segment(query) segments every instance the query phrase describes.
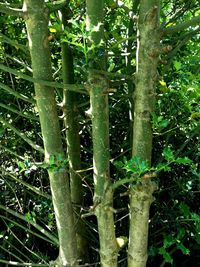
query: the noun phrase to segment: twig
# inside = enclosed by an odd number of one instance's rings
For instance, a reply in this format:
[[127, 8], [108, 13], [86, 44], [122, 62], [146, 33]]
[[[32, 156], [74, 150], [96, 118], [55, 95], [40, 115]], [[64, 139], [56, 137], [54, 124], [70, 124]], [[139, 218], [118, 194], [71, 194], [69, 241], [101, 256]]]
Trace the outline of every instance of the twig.
[[182, 23], [178, 24], [175, 26], [169, 27], [164, 29], [163, 32], [165, 34], [176, 34], [176, 33], [185, 29], [191, 26], [195, 26], [199, 24], [200, 22], [200, 15], [195, 17], [194, 17], [190, 20], [188, 20]]
[[0, 82], [0, 88], [2, 88], [4, 90], [17, 98], [21, 99], [29, 103], [34, 104], [35, 104], [35, 100], [31, 98], [28, 98], [28, 97], [17, 92], [12, 89], [6, 85]]
[[61, 0], [59, 1], [55, 1], [52, 3], [47, 4], [47, 5], [49, 9], [50, 13], [60, 10], [68, 4], [67, 2], [70, 2], [65, 0]]
[[57, 238], [48, 231], [46, 230], [38, 224], [32, 220], [28, 219], [26, 216], [19, 213], [10, 209], [9, 208], [4, 206], [0, 204], [0, 209], [4, 210], [5, 212], [9, 213], [18, 218], [30, 224], [36, 228], [36, 229], [47, 237], [51, 240], [57, 245], [59, 244], [59, 242]]
[[31, 120], [39, 121], [39, 118], [35, 116], [28, 113], [23, 113], [7, 105], [5, 105], [1, 103], [0, 102], [0, 107], [4, 108], [12, 112], [17, 114], [22, 117], [24, 117]]
[[22, 133], [16, 128], [9, 123], [5, 120], [4, 120], [2, 116], [0, 116], [0, 121], [5, 127], [10, 129], [20, 137], [26, 142], [33, 148], [38, 151], [42, 154], [44, 154], [44, 149], [38, 145], [36, 144], [23, 133]]
[[85, 89], [85, 87], [84, 85], [72, 84], [64, 84], [58, 83], [51, 81], [49, 81], [39, 80], [24, 74], [19, 71], [13, 69], [5, 66], [6, 65], [0, 64], [0, 69], [6, 72], [12, 73], [13, 74], [25, 80], [27, 80], [33, 83], [35, 83], [50, 87], [58, 88], [62, 88], [63, 89], [64, 87], [68, 87], [68, 90], [72, 91], [77, 92], [77, 93], [88, 94]]
[[22, 9], [19, 9], [11, 7], [6, 3], [0, 3], [0, 12], [4, 13], [8, 15], [11, 15], [19, 17], [24, 17], [25, 14]]
[[31, 185], [24, 181], [16, 177], [12, 174], [8, 172], [1, 167], [0, 168], [1, 172], [6, 175], [13, 179], [14, 180], [18, 183], [23, 185], [28, 188], [28, 189], [41, 196], [45, 198], [50, 200], [52, 199], [50, 195], [41, 191], [36, 187]]
[[10, 265], [19, 266], [24, 266], [39, 267], [49, 267], [49, 265], [45, 264], [41, 264], [27, 263], [21, 263], [13, 261], [8, 261], [0, 259], [0, 262], [3, 263]]

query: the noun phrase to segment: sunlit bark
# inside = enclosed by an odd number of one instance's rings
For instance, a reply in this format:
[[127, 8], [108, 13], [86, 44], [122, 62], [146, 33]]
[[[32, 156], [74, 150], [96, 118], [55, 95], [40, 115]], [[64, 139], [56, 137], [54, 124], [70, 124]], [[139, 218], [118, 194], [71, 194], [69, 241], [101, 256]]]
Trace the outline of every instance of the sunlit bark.
[[[58, 266], [75, 266], [77, 259], [77, 252], [75, 235], [74, 220], [70, 194], [69, 179], [65, 168], [59, 168], [61, 169], [49, 170], [49, 175], [52, 197], [54, 208], [59, 240], [59, 256], [57, 262]], [[32, 61], [33, 77], [41, 80], [52, 81], [51, 57], [50, 55], [48, 35], [48, 27], [49, 11], [43, 0], [25, 0], [23, 9], [26, 13], [25, 17], [29, 43], [30, 52]], [[58, 157], [58, 155], [64, 156], [61, 139], [59, 123], [55, 98], [54, 88], [35, 83], [35, 94], [40, 120], [45, 152], [45, 160], [48, 164], [50, 157]]]
[[[154, 109], [155, 97], [155, 90], [157, 79], [157, 71], [159, 43], [159, 0], [142, 0], [140, 3], [140, 7], [138, 23], [137, 46], [137, 53], [136, 58], [137, 62], [135, 80], [134, 107], [133, 143], [132, 144], [132, 156], [136, 156], [151, 163], [152, 143], [152, 131], [151, 118], [150, 116]], [[131, 186], [130, 191], [130, 222], [129, 237], [128, 260], [128, 267], [145, 267], [148, 255], [147, 254], [148, 233], [149, 215], [150, 206], [153, 200], [153, 196], [152, 195], [156, 187], [154, 183], [151, 179], [141, 179], [140, 185]]]
[[103, 23], [103, 16], [104, 0], [86, 0], [87, 12], [87, 30], [90, 36], [89, 40], [91, 49], [88, 55], [89, 72], [88, 85], [90, 96], [92, 126], [93, 148], [93, 160], [95, 193], [94, 198], [94, 210], [97, 217], [100, 245], [101, 267], [117, 267], [117, 246], [115, 234], [113, 211], [112, 204], [113, 206], [113, 192], [110, 186], [110, 177], [109, 162], [110, 158], [109, 151], [109, 120], [108, 97], [108, 87], [106, 78], [98, 73], [99, 70], [103, 70], [105, 61], [104, 62]]

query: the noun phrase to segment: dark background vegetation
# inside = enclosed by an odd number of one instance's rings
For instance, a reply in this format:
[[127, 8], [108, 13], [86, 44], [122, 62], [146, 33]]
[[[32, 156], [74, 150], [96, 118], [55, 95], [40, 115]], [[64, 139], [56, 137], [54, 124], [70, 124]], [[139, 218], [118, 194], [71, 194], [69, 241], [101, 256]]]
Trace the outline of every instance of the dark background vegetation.
[[[199, 134], [200, 52], [200, 37], [199, 32], [186, 41], [185, 38], [189, 31], [175, 34], [164, 41], [173, 47], [172, 51], [161, 59], [166, 60], [166, 64], [160, 63], [159, 70], [160, 80], [157, 87], [157, 101], [155, 114], [151, 114], [154, 129], [153, 150], [153, 166], [163, 161], [162, 150], [169, 145], [176, 156], [190, 158], [194, 164], [181, 166], [174, 164], [169, 171], [161, 172], [158, 178], [159, 188], [155, 195], [155, 200], [151, 208], [150, 220], [149, 251], [148, 267], [167, 266], [200, 266], [200, 186], [198, 169], [199, 155]], [[126, 175], [125, 171], [116, 167], [115, 162], [130, 158], [131, 125], [129, 112], [130, 104], [130, 97], [128, 85], [135, 70], [136, 37], [136, 27], [133, 26], [133, 39], [130, 43], [126, 41], [130, 19], [126, 11], [130, 7], [127, 0], [122, 7], [116, 5], [114, 1], [106, 0], [105, 37], [107, 45], [107, 64], [110, 87], [116, 89], [110, 96], [109, 102], [110, 110], [111, 179], [118, 179]], [[50, 193], [49, 185], [46, 170], [35, 163], [43, 161], [42, 156], [20, 138], [18, 134], [3, 124], [0, 124], [0, 204], [22, 214], [29, 220], [33, 220], [56, 236], [55, 223], [51, 200], [38, 195], [12, 178], [15, 177], [39, 189], [43, 192]], [[57, 246], [39, 238], [42, 234], [33, 227], [29, 222], [21, 220], [18, 216], [10, 214], [1, 208], [0, 213], [0, 259], [24, 262], [46, 263], [57, 256]], [[74, 53], [75, 81], [78, 84], [86, 82], [87, 72], [87, 61], [84, 49], [84, 31], [85, 7], [83, 1], [76, 1], [70, 2], [71, 18], [70, 28], [62, 33], [57, 12], [51, 15], [50, 31], [53, 37], [51, 43], [52, 59], [54, 78], [57, 82], [62, 82], [61, 75], [61, 41], [68, 41]], [[31, 76], [25, 26], [21, 19], [0, 14], [0, 60], [1, 64]], [[42, 141], [37, 112], [33, 104], [24, 101], [0, 88], [0, 116], [9, 123], [36, 143], [42, 145]], [[79, 102], [79, 114], [81, 142], [82, 169], [92, 168], [92, 151], [91, 122], [86, 112], [89, 108], [89, 96], [77, 93], [77, 98]], [[177, 23], [194, 16], [196, 11], [199, 15], [199, 1], [180, 1], [163, 1], [163, 7], [161, 13], [163, 23]], [[117, 211], [115, 218], [117, 236], [128, 236], [128, 198], [126, 194], [128, 187], [124, 186], [115, 191], [114, 202], [114, 207]], [[0, 82], [9, 86], [12, 90], [34, 99], [33, 84], [8, 72], [0, 71]], [[90, 248], [90, 263], [99, 262], [98, 248], [99, 244], [95, 217], [86, 218]], [[93, 190], [92, 170], [88, 170], [80, 174], [84, 185], [84, 194], [83, 213], [87, 211], [92, 204]], [[126, 246], [120, 250], [119, 256], [120, 266], [126, 266]], [[28, 114], [33, 117], [26, 118], [20, 114]], [[127, 65], [127, 61], [132, 57], [131, 65]], [[61, 127], [64, 127], [62, 119], [60, 121]], [[8, 1], [15, 4], [19, 1]], [[19, 110], [18, 114], [11, 109]], [[129, 49], [130, 55], [126, 55]], [[58, 94], [58, 104], [60, 99]]]

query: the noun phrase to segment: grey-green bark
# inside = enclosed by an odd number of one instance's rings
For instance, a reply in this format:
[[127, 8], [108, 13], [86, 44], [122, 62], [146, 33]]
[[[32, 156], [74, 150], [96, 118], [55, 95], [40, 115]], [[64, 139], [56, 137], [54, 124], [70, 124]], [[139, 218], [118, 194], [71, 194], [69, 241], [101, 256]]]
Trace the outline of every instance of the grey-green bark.
[[117, 267], [117, 246], [115, 234], [113, 211], [113, 193], [112, 189], [110, 185], [109, 170], [109, 143], [108, 106], [108, 98], [106, 93], [104, 94], [107, 88], [107, 85], [104, 79], [99, 77], [95, 79], [95, 76], [91, 74], [90, 79], [90, 100], [92, 111], [92, 120], [93, 152], [94, 183], [95, 188], [94, 199], [94, 206], [95, 214], [97, 217], [99, 235], [100, 243], [100, 247], [101, 267]]
[[[50, 184], [57, 226], [59, 241], [59, 259], [58, 257], [59, 266], [75, 266], [77, 259], [77, 250], [76, 245], [73, 213], [70, 194], [69, 179], [65, 168], [61, 168], [56, 170], [49, 170], [49, 174]], [[43, 0], [25, 0], [24, 3], [23, 9], [26, 14], [25, 18], [29, 42], [30, 53], [32, 61], [33, 77], [40, 80], [52, 81], [51, 56], [48, 42], [48, 26], [49, 12]], [[54, 88], [35, 83], [35, 92], [41, 127], [44, 144], [45, 154], [45, 159], [48, 164], [50, 157], [60, 155], [64, 156], [61, 139], [59, 123], [55, 98]]]
[[104, 0], [86, 0], [87, 14], [87, 29], [90, 34], [90, 47], [92, 48], [88, 56], [89, 62], [89, 70], [88, 85], [90, 96], [92, 127], [93, 149], [94, 187], [95, 185], [94, 200], [94, 210], [97, 217], [99, 237], [100, 241], [100, 247], [101, 267], [117, 267], [117, 246], [115, 234], [113, 211], [113, 192], [110, 186], [109, 161], [110, 157], [109, 152], [109, 119], [107, 83], [106, 78], [99, 74], [98, 75], [98, 70], [102, 70], [104, 65], [103, 44], [103, 14]]
[[[70, 91], [70, 84], [74, 84], [74, 76], [73, 55], [70, 47], [64, 41], [61, 45], [62, 57], [62, 61], [63, 81], [64, 85], [63, 96], [63, 105], [64, 120], [66, 131], [66, 138], [68, 155], [69, 165], [70, 179], [71, 199], [74, 206], [75, 223], [75, 227], [77, 235], [77, 241], [78, 255], [79, 259], [83, 262], [88, 262], [89, 257], [88, 251], [88, 247], [86, 235], [86, 230], [84, 222], [81, 216], [81, 209], [83, 202], [83, 194], [81, 176], [76, 171], [81, 169], [80, 149], [80, 145], [78, 111], [78, 103], [77, 99], [79, 95], [77, 93]], [[66, 9], [62, 9], [62, 22], [64, 27], [67, 26], [67, 19], [71, 12]]]
[[[132, 17], [131, 17], [129, 22], [128, 31], [128, 38], [130, 38], [128, 41], [127, 45], [127, 49], [128, 57], [127, 55], [126, 73], [130, 76], [132, 75], [133, 69], [131, 62], [132, 58], [132, 50], [134, 41], [133, 37], [134, 33], [134, 21]], [[130, 80], [128, 80], [127, 85], [128, 85], [129, 101], [129, 110], [130, 128], [129, 126], [130, 132], [130, 141], [132, 147], [133, 135], [133, 126], [134, 108], [134, 100], [132, 96], [135, 89], [134, 83]], [[133, 14], [136, 14], [137, 12], [138, 7], [139, 3], [139, 0], [135, 0], [137, 1], [133, 1], [132, 6], [132, 10]]]
[[[138, 22], [137, 51], [136, 59], [137, 61], [135, 80], [134, 107], [133, 143], [132, 146], [132, 156], [137, 156], [144, 160], [151, 162], [152, 144], [152, 131], [151, 118], [150, 116], [154, 109], [155, 97], [155, 90], [157, 79], [157, 71], [159, 44], [159, 0], [141, 0]], [[130, 222], [129, 237], [128, 260], [128, 267], [145, 267], [147, 259], [148, 228], [149, 220], [149, 210], [153, 199], [152, 195], [156, 187], [153, 181], [150, 179], [141, 179], [140, 185], [132, 186], [130, 190]]]

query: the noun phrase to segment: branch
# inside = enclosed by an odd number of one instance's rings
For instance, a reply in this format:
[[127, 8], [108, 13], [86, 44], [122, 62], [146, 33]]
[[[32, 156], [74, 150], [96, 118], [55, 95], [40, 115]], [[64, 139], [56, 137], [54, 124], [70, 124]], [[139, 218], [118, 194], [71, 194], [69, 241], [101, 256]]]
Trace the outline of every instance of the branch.
[[178, 44], [172, 51], [168, 53], [167, 60], [171, 60], [167, 63], [169, 63], [176, 54], [181, 48], [188, 41], [195, 35], [200, 31], [200, 27], [198, 27], [195, 31], [189, 32], [183, 36], [183, 37]]
[[46, 267], [50, 266], [46, 264], [41, 264], [27, 263], [21, 263], [13, 261], [8, 261], [0, 259], [0, 262], [5, 264], [6, 265], [22, 266], [29, 266], [34, 267], [38, 266], [36, 267], [40, 266], [42, 267]]
[[185, 13], [186, 12], [190, 9], [190, 4], [192, 4], [188, 1], [189, 2], [185, 3], [185, 5], [173, 15], [171, 14], [175, 12], [173, 11], [172, 10], [169, 14], [168, 12], [169, 19], [170, 18], [168, 22], [166, 23], [168, 24], [163, 24], [166, 26], [177, 21], [179, 20], [177, 19], [180, 19]]
[[24, 17], [24, 13], [22, 9], [13, 8], [8, 5], [9, 4], [4, 3], [0, 3], [0, 12], [5, 13], [5, 14], [19, 17]]
[[61, 0], [59, 1], [55, 1], [52, 3], [47, 4], [47, 5], [49, 9], [50, 13], [60, 10], [66, 6], [68, 4], [69, 0]]
[[4, 84], [0, 82], [0, 88], [4, 89], [5, 91], [13, 95], [18, 98], [23, 100], [32, 104], [35, 104], [35, 100], [31, 99], [26, 96], [19, 93], [11, 89], [11, 88]]
[[194, 17], [190, 20], [188, 20], [175, 26], [169, 27], [170, 28], [165, 28], [163, 31], [164, 34], [174, 34], [187, 28], [191, 26], [195, 26], [199, 24], [200, 22], [200, 15], [195, 17]]
[[4, 146], [0, 144], [1, 151], [4, 150], [8, 152], [9, 154], [13, 155], [18, 158], [24, 161], [25, 159], [25, 158], [19, 155], [15, 152]]
[[37, 83], [42, 85], [50, 87], [59, 88], [63, 89], [63, 88], [67, 86], [70, 88], [67, 90], [73, 91], [78, 93], [87, 94], [88, 94], [86, 91], [85, 86], [80, 84], [81, 85], [75, 84], [63, 84], [50, 81], [39, 80], [24, 74], [21, 72], [11, 68], [4, 66], [6, 65], [0, 64], [0, 69], [6, 72], [8, 72], [14, 74], [14, 75], [19, 77], [25, 80], [27, 80], [33, 83]]
[[32, 220], [31, 220], [24, 215], [21, 214], [4, 206], [0, 204], [0, 209], [4, 210], [5, 212], [9, 213], [18, 218], [24, 221], [33, 226], [40, 232], [47, 237], [56, 244], [58, 245], [58, 239], [48, 231], [46, 230], [38, 224]]
[[134, 176], [130, 177], [132, 178], [125, 178], [118, 180], [113, 184], [112, 183], [112, 187], [111, 185], [112, 189], [114, 189], [114, 190], [123, 185], [129, 183], [127, 184], [131, 184], [131, 183], [136, 181], [136, 177]]
[[18, 64], [23, 67], [31, 73], [33, 72], [31, 68], [24, 62], [20, 61], [19, 59], [4, 53], [4, 56], [6, 60], [7, 58], [10, 59]]
[[1, 103], [0, 102], [0, 107], [4, 108], [12, 112], [17, 114], [22, 117], [24, 117], [31, 120], [39, 121], [39, 118], [35, 116], [28, 113], [23, 113], [7, 105], [5, 105]]
[[38, 189], [38, 187], [33, 186], [26, 182], [16, 177], [12, 174], [8, 172], [1, 167], [0, 168], [0, 169], [3, 175], [4, 178], [6, 174], [8, 176], [17, 182], [18, 183], [23, 185], [30, 190], [39, 195], [47, 199], [52, 200], [51, 195], [48, 194], [43, 192], [42, 191]]
[[0, 116], [0, 122], [5, 125], [5, 127], [10, 129], [20, 137], [26, 142], [33, 148], [43, 154], [44, 154], [44, 149], [42, 148], [38, 145], [37, 145], [31, 140], [27, 137], [26, 137], [24, 133], [22, 133], [17, 129], [5, 120], [1, 117], [3, 116]]
[[[7, 217], [2, 215], [0, 215], [0, 218], [3, 220], [7, 227], [7, 230], [9, 227], [9, 232], [12, 233], [13, 236], [22, 244], [13, 232], [9, 226], [5, 221], [9, 221], [10, 222], [15, 226], [17, 226], [22, 229], [27, 233], [27, 232], [44, 240], [52, 244], [56, 244], [54, 243], [49, 239], [31, 230], [27, 227], [26, 227]], [[27, 250], [32, 253], [37, 257], [41, 259], [40, 257], [31, 251]], [[8, 242], [7, 240], [6, 242], [10, 244], [9, 240]]]
[[175, 157], [176, 157], [181, 153], [190, 141], [194, 136], [199, 134], [200, 129], [200, 125], [198, 125], [196, 129], [194, 131], [188, 138], [181, 146], [177, 151], [176, 150]]
[[24, 53], [29, 54], [27, 47], [24, 45], [20, 44], [15, 40], [10, 39], [10, 38], [5, 35], [1, 33], [0, 34], [0, 41], [3, 42], [7, 43], [13, 46], [17, 49], [21, 49]]

